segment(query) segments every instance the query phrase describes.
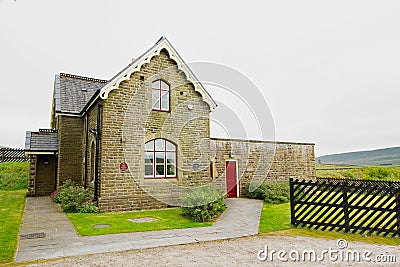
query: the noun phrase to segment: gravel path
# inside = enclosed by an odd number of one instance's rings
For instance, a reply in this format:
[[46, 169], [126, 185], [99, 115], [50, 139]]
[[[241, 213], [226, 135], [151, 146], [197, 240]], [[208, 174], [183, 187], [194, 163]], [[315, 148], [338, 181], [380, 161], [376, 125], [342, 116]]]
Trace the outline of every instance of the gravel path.
[[[330, 240], [305, 237], [269, 236], [254, 236], [227, 240], [195, 243], [193, 244], [171, 246], [129, 251], [82, 256], [70, 257], [54, 260], [42, 262], [32, 263], [28, 266], [136, 266], [140, 265], [145, 266], [260, 266], [398, 266], [400, 259], [400, 246], [395, 246], [375, 245], [356, 242], [348, 243], [348, 246], [342, 250], [339, 250], [337, 240]], [[292, 250], [297, 250], [300, 254], [305, 250], [315, 250], [318, 258], [323, 250], [337, 250], [345, 252], [358, 251], [362, 258], [362, 254], [366, 249], [373, 253], [368, 257], [373, 261], [369, 262], [363, 261], [359, 262], [349, 261], [331, 261], [328, 255], [324, 254], [326, 260], [318, 262], [303, 261], [295, 262], [289, 259], [288, 253], [284, 256], [288, 261], [284, 262], [277, 259], [277, 254], [274, 254], [274, 261], [268, 259], [264, 261], [260, 261], [257, 255], [259, 251], [264, 249], [267, 245], [269, 253], [272, 250], [284, 250], [291, 254], [293, 258], [297, 254]], [[391, 255], [396, 257], [397, 263], [379, 263], [374, 261], [376, 255]], [[260, 256], [264, 256], [263, 252]]]

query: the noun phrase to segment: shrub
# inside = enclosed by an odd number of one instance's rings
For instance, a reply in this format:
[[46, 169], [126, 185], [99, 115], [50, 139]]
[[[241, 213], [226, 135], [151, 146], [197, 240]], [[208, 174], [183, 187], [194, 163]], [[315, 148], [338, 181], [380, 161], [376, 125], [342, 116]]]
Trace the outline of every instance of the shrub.
[[58, 195], [58, 190], [53, 191], [50, 195], [50, 198], [53, 202], [60, 203], [59, 197], [57, 197]]
[[389, 168], [383, 167], [369, 167], [364, 170], [363, 178], [366, 179], [374, 179], [385, 180], [394, 179], [394, 170]]
[[196, 221], [201, 222], [210, 221], [218, 217], [221, 213], [225, 211], [226, 207], [224, 203], [225, 194], [224, 191], [217, 189], [210, 185], [205, 186], [197, 187], [192, 190], [184, 195], [181, 200], [182, 210], [183, 214]]
[[244, 192], [249, 198], [262, 199], [267, 203], [277, 204], [289, 202], [290, 194], [289, 183], [285, 181], [264, 181], [257, 189], [252, 192], [250, 192], [249, 188], [251, 184], [250, 183], [245, 186]]
[[87, 200], [79, 209], [78, 212], [81, 213], [98, 213], [99, 211], [97, 204], [98, 203], [91, 200]]
[[92, 194], [88, 189], [84, 189], [83, 187], [78, 185], [74, 182], [68, 179], [64, 184], [64, 185], [60, 186], [58, 190], [54, 191], [50, 196], [53, 200], [55, 202], [60, 204], [61, 208], [64, 212], [76, 213], [80, 212], [81, 213], [98, 213], [97, 202], [92, 202], [91, 198]]

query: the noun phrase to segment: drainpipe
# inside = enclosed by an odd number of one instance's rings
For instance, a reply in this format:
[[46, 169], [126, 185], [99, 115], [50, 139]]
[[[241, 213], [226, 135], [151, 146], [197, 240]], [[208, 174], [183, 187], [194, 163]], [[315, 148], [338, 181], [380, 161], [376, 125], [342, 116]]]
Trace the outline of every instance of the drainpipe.
[[58, 176], [57, 178], [58, 172], [58, 152], [55, 152], [54, 155], [55, 165], [54, 180], [54, 190], [57, 190]]
[[85, 157], [84, 174], [84, 187], [86, 190], [87, 186], [87, 170], [88, 172], [87, 163], [88, 165], [87, 160], [88, 140], [88, 136], [89, 128], [88, 130], [89, 124], [89, 114], [86, 114], [86, 125], [85, 129], [86, 129], [85, 149]]
[[96, 139], [96, 149], [95, 154], [96, 152], [95, 159], [95, 170], [94, 189], [94, 201], [97, 201], [98, 199], [98, 194], [99, 174], [99, 151], [100, 139], [100, 135], [101, 111], [101, 107], [102, 107], [99, 103], [98, 105], [97, 118], [97, 122], [96, 129], [90, 129], [90, 132], [95, 135]]
[[98, 199], [98, 190], [99, 178], [98, 180], [99, 174], [99, 154], [100, 138], [100, 134], [101, 114], [101, 106], [102, 105], [98, 104], [97, 116], [97, 120], [96, 139], [96, 149], [95, 168], [95, 177], [94, 186], [95, 184], [94, 200], [97, 201]]

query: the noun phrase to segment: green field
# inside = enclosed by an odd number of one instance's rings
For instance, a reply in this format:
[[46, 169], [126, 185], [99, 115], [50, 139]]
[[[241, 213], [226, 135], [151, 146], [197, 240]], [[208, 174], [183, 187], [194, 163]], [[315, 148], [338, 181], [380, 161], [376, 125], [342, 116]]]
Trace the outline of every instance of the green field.
[[[85, 236], [109, 234], [135, 232], [174, 229], [200, 227], [207, 226], [211, 226], [213, 222], [196, 222], [183, 216], [180, 208], [176, 208], [172, 209], [154, 210], [133, 212], [115, 213], [88, 214], [70, 213], [66, 214], [75, 227], [77, 231], [81, 236]], [[148, 217], [155, 219], [154, 221], [150, 222], [136, 223], [129, 220], [135, 218], [143, 218]], [[108, 228], [94, 228], [92, 227], [97, 224], [105, 224], [111, 226]]]
[[28, 185], [29, 162], [5, 162], [0, 164], [0, 190], [5, 190], [9, 191], [14, 190], [26, 189]]
[[387, 180], [400, 181], [400, 166], [396, 166], [384, 167], [380, 166], [372, 167], [361, 167], [345, 165], [336, 165], [316, 164], [316, 177], [339, 178], [343, 178], [366, 179], [372, 179]]

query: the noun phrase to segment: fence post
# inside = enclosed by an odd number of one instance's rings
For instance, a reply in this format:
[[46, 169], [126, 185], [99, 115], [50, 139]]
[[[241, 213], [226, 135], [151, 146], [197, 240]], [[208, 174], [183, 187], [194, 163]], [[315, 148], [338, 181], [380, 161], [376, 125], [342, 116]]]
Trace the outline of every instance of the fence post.
[[[396, 210], [397, 226], [398, 233], [400, 236], [400, 230], [399, 232], [400, 226], [400, 187], [396, 187], [395, 191], [396, 201]], [[392, 235], [395, 236], [395, 235], [396, 234]]]
[[348, 198], [347, 194], [348, 190], [347, 181], [344, 181], [344, 183], [342, 183], [342, 189], [343, 201], [342, 205], [344, 214], [344, 220], [345, 232], [349, 232], [349, 220], [348, 203]]
[[296, 222], [295, 213], [295, 209], [294, 211], [295, 205], [294, 191], [293, 184], [293, 178], [291, 178], [289, 179], [290, 191], [290, 202], [291, 220], [291, 224], [297, 226]]

